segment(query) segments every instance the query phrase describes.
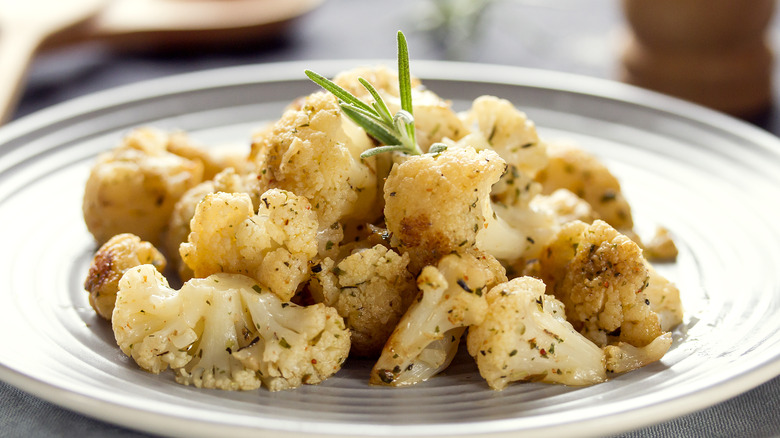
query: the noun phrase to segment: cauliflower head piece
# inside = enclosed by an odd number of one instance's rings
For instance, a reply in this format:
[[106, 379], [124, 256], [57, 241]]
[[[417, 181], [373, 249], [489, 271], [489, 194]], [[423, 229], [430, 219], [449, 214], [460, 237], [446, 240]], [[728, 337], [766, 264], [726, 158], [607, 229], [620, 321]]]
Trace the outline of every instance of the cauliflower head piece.
[[416, 279], [407, 269], [409, 258], [407, 254], [402, 255], [379, 244], [372, 247], [358, 250], [336, 263], [331, 258], [326, 258], [312, 269], [314, 273], [309, 287], [316, 301], [335, 308], [343, 318], [352, 335], [352, 345], [350, 354], [363, 357], [377, 357], [394, 328], [417, 294]]
[[188, 159], [169, 152], [170, 135], [151, 129], [137, 129], [128, 134], [116, 148], [99, 156], [89, 175], [85, 188], [82, 206], [85, 223], [97, 242], [101, 245], [117, 234], [132, 233], [156, 245], [160, 244], [161, 235], [165, 229], [175, 204], [186, 191], [202, 181], [203, 165], [200, 161]]
[[394, 386], [406, 386], [424, 381], [445, 369], [453, 359], [462, 335], [468, 326], [477, 325], [483, 322], [487, 312], [487, 303], [484, 294], [493, 285], [506, 281], [505, 270], [496, 259], [489, 255], [474, 250], [444, 256], [436, 266], [426, 266], [416, 280], [420, 293], [401, 319], [385, 345], [371, 372], [370, 384]]
[[492, 195], [496, 201], [510, 205], [525, 205], [537, 194], [541, 191], [541, 187], [532, 180], [539, 171], [548, 165], [547, 149], [545, 143], [540, 140], [534, 123], [530, 120], [509, 101], [492, 96], [481, 96], [474, 100], [471, 109], [462, 115], [464, 121], [473, 131], [459, 142], [469, 144], [478, 149], [493, 149], [506, 161], [508, 167], [500, 182], [493, 188]]
[[605, 354], [601, 349], [574, 329], [566, 319], [563, 304], [552, 296], [545, 294], [545, 284], [540, 280], [529, 277], [520, 277], [493, 287], [486, 295], [488, 306], [487, 316], [483, 322], [468, 329], [467, 346], [470, 354], [475, 358], [481, 375], [492, 389], [503, 390], [510, 382], [526, 380], [579, 386], [600, 383], [606, 379]]
[[652, 309], [644, 291], [647, 287], [650, 276], [638, 245], [603, 221], [597, 220], [590, 225], [577, 221], [564, 225], [560, 232], [539, 259], [541, 270], [539, 277], [547, 284], [548, 292], [553, 294], [565, 304], [567, 319], [589, 339], [602, 346], [610, 343], [609, 338], [639, 347], [647, 345], [663, 333], [658, 316]]
[[128, 233], [123, 233], [113, 237], [100, 247], [93, 258], [84, 285], [85, 290], [89, 293], [89, 302], [98, 315], [105, 319], [110, 320], [113, 312], [120, 280], [126, 271], [140, 265], [150, 264], [156, 268], [159, 272], [163, 272], [166, 266], [166, 258], [151, 243], [141, 240], [138, 236]]
[[251, 173], [247, 174], [240, 174], [232, 168], [227, 168], [215, 175], [213, 179], [201, 183], [184, 193], [175, 205], [170, 218], [167, 231], [164, 238], [165, 250], [183, 282], [194, 276], [194, 272], [184, 263], [179, 254], [180, 245], [186, 242], [191, 231], [191, 222], [198, 204], [209, 194], [218, 192], [233, 193], [244, 193], [250, 196], [255, 210], [260, 206], [260, 195], [265, 191], [261, 189], [257, 175]]
[[317, 254], [316, 236], [318, 225], [316, 216], [306, 198], [283, 190], [272, 189], [265, 192], [260, 198], [260, 206], [256, 214], [249, 195], [242, 193], [228, 193], [220, 192], [207, 195], [197, 206], [192, 221], [188, 242], [182, 244], [179, 250], [184, 263], [194, 272], [195, 277], [203, 277], [220, 272], [245, 274], [266, 285], [284, 301], [288, 301], [295, 293], [299, 285], [306, 281], [309, 275], [309, 263]]
[[381, 216], [381, 210], [375, 158], [361, 158], [360, 154], [374, 145], [364, 131], [343, 115], [334, 95], [323, 92], [308, 95], [298, 109], [293, 108], [285, 112], [281, 119], [254, 139], [249, 159], [253, 162], [257, 172], [268, 187], [288, 190], [308, 199], [323, 229], [338, 221], [359, 221], [370, 222]]
[[171, 289], [163, 276], [149, 264], [130, 269], [122, 278], [112, 319], [112, 326], [119, 347], [143, 369], [153, 373], [160, 373], [169, 367], [173, 369], [178, 383], [200, 387], [227, 390], [251, 390], [263, 385], [273, 391], [321, 382], [339, 370], [349, 351], [349, 332], [334, 310], [323, 305], [304, 307], [282, 301], [273, 293], [259, 285], [252, 279], [243, 275], [222, 273], [186, 282], [179, 291]]
[[644, 293], [652, 310], [658, 315], [662, 331], [669, 331], [683, 322], [683, 307], [679, 290], [676, 285], [667, 279], [662, 275], [648, 262], [645, 263], [648, 270], [649, 278]]
[[457, 250], [463, 251], [476, 245], [477, 233], [485, 227], [488, 219], [492, 219], [489, 196], [491, 186], [499, 179], [505, 168], [505, 162], [493, 151], [477, 152], [472, 148], [449, 149], [439, 154], [427, 154], [411, 157], [393, 167], [385, 183], [384, 189], [386, 226], [391, 233], [391, 245], [410, 254], [412, 272], [418, 272], [423, 266], [434, 264], [443, 256]]
[[549, 158], [549, 165], [539, 172], [534, 179], [542, 184], [542, 193], [549, 194], [560, 188], [567, 189], [588, 202], [602, 220], [619, 230], [630, 230], [634, 227], [630, 206], [621, 191], [619, 181], [597, 157], [574, 143], [566, 142], [550, 142], [547, 151]]

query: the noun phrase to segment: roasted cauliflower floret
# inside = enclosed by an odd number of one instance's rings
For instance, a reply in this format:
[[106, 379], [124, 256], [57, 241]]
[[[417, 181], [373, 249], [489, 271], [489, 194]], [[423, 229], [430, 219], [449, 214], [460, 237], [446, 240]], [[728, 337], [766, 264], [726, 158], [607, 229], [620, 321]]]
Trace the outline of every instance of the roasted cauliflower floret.
[[191, 231], [190, 225], [197, 206], [208, 194], [219, 192], [234, 193], [245, 193], [249, 195], [256, 210], [260, 205], [260, 196], [263, 192], [256, 174], [239, 174], [232, 168], [227, 168], [219, 173], [211, 180], [203, 182], [185, 192], [176, 204], [172, 212], [164, 241], [166, 254], [171, 258], [171, 263], [175, 266], [180, 277], [184, 282], [195, 275], [184, 263], [179, 254], [179, 248], [182, 243], [186, 242]]
[[175, 132], [170, 135], [167, 148], [169, 152], [188, 159], [201, 162], [204, 170], [203, 177], [204, 180], [211, 180], [219, 173], [226, 169], [231, 168], [243, 174], [247, 163], [246, 159], [248, 152], [245, 144], [224, 144], [207, 148], [194, 143], [182, 132]]
[[262, 383], [272, 391], [297, 387], [304, 383], [318, 383], [336, 372], [347, 355], [349, 348], [349, 333], [334, 310], [321, 305], [301, 307], [283, 301], [248, 277], [236, 274], [215, 274], [206, 278], [189, 280], [179, 291], [171, 289], [164, 277], [150, 265], [142, 265], [128, 271], [122, 278], [112, 321], [115, 338], [123, 352], [134, 359], [141, 368], [152, 373], [162, 372], [170, 366], [176, 374], [177, 383], [227, 390], [246, 390], [258, 388]]
[[101, 246], [94, 256], [84, 286], [85, 290], [89, 293], [89, 302], [98, 315], [110, 321], [115, 304], [119, 281], [124, 273], [131, 268], [145, 264], [151, 264], [161, 273], [166, 267], [166, 258], [150, 243], [142, 240], [133, 234], [126, 233], [114, 236]]
[[668, 229], [662, 227], [658, 227], [654, 236], [648, 242], [644, 243], [644, 254], [647, 259], [654, 262], [671, 262], [675, 261], [678, 255], [678, 249]]
[[646, 263], [649, 275], [648, 284], [644, 291], [646, 298], [649, 300], [651, 309], [658, 315], [662, 331], [669, 331], [678, 325], [683, 322], [683, 306], [681, 300], [679, 289], [671, 282], [660, 274], [650, 263]]
[[343, 318], [352, 335], [351, 355], [367, 357], [377, 357], [391, 333], [417, 293], [415, 277], [406, 269], [410, 258], [407, 254], [401, 255], [382, 245], [376, 245], [370, 248], [358, 250], [336, 264], [329, 257], [313, 268], [314, 273], [310, 286], [315, 300], [335, 308]]
[[506, 281], [505, 270], [494, 257], [474, 251], [445, 255], [436, 266], [426, 266], [417, 279], [420, 294], [403, 316], [382, 350], [381, 355], [371, 371], [370, 383], [379, 385], [402, 386], [411, 385], [428, 379], [447, 367], [456, 353], [461, 336], [468, 326], [482, 323], [487, 313], [487, 303], [484, 294], [493, 285]]
[[86, 225], [98, 243], [102, 244], [116, 234], [131, 233], [156, 245], [160, 244], [161, 234], [165, 229], [175, 204], [186, 191], [202, 181], [203, 163], [178, 156], [167, 150], [170, 138], [167, 134], [149, 129], [137, 129], [125, 137], [120, 145], [111, 151], [100, 155], [92, 169], [86, 184], [82, 207]]
[[284, 301], [288, 301], [295, 293], [299, 285], [308, 279], [309, 269], [308, 263], [317, 255], [316, 233], [318, 225], [315, 214], [305, 198], [283, 190], [270, 189], [261, 196], [259, 209], [254, 214], [254, 207], [249, 195], [242, 193], [235, 194], [220, 192], [207, 195], [197, 206], [191, 224], [191, 232], [186, 243], [180, 246], [181, 257], [197, 278], [220, 272], [245, 274], [266, 285]]
[[668, 332], [661, 335], [648, 344], [642, 347], [637, 347], [625, 342], [619, 342], [614, 345], [608, 345], [603, 348], [605, 355], [607, 371], [614, 373], [622, 373], [630, 371], [660, 360], [664, 356], [671, 346], [672, 342], [671, 333]]
[[548, 195], [538, 195], [532, 199], [530, 205], [539, 210], [544, 210], [552, 212], [558, 225], [562, 225], [577, 220], [587, 223], [591, 223], [599, 217], [590, 204], [567, 189], [558, 189]]
[[497, 152], [506, 162], [508, 167], [500, 182], [493, 188], [492, 195], [497, 202], [509, 205], [527, 205], [534, 196], [540, 192], [542, 188], [532, 180], [539, 171], [547, 166], [548, 162], [546, 145], [539, 139], [534, 123], [530, 120], [509, 101], [491, 96], [481, 96], [473, 101], [471, 109], [462, 115], [465, 123], [472, 128], [472, 133], [460, 141], [471, 145], [478, 150], [488, 148]]
[[257, 331], [247, 346], [235, 352], [234, 357], [240, 360], [244, 366], [259, 373], [264, 385], [272, 391], [294, 388], [303, 384], [315, 384], [321, 382], [338, 371], [348, 356], [350, 348], [350, 331], [346, 328], [343, 320], [333, 308], [320, 304], [303, 307], [282, 301], [274, 294], [266, 292], [255, 293], [257, 288], [253, 287], [254, 291], [242, 289], [241, 293], [246, 307]]
[[643, 347], [663, 334], [658, 316], [652, 309], [644, 291], [648, 284], [649, 274], [639, 246], [603, 221], [597, 219], [591, 226], [578, 221], [565, 225], [557, 237], [543, 253], [539, 261], [541, 268], [540, 277], [547, 283], [548, 292], [553, 294], [564, 303], [568, 320], [587, 337], [601, 346], [618, 341], [626, 342], [637, 347]]
[[631, 230], [633, 226], [633, 220], [630, 207], [622, 192], [618, 181], [607, 168], [593, 155], [575, 144], [563, 142], [550, 142], [547, 151], [549, 158], [549, 165], [536, 175], [536, 180], [541, 183], [543, 188], [542, 193], [549, 194], [558, 189], [564, 188], [569, 190], [588, 202], [598, 214], [600, 218], [615, 228], [621, 230]]
[[467, 344], [469, 352], [476, 360], [480, 373], [492, 389], [502, 390], [512, 381], [528, 380], [579, 386], [598, 383], [606, 380], [604, 352], [598, 347], [575, 330], [565, 318], [564, 304], [546, 293], [543, 281], [529, 277], [520, 277], [493, 287], [486, 295], [488, 306], [487, 316], [483, 322], [468, 329]]
[[280, 120], [255, 138], [250, 156], [258, 173], [270, 187], [288, 190], [308, 199], [323, 229], [338, 221], [361, 221], [370, 222], [382, 215], [377, 183], [375, 158], [361, 159], [360, 154], [373, 146], [371, 139], [340, 111], [336, 97], [327, 93], [320, 92], [308, 95], [299, 110], [287, 110]]
[[477, 239], [477, 233], [485, 227], [488, 220], [492, 219], [489, 196], [490, 188], [499, 178], [505, 167], [503, 160], [493, 151], [477, 152], [471, 148], [447, 150], [439, 154], [428, 154], [410, 157], [402, 163], [394, 166], [384, 185], [386, 225], [392, 236], [391, 241], [393, 246], [410, 253], [412, 270], [417, 273], [423, 266], [436, 263], [442, 256], [454, 251], [473, 247]]

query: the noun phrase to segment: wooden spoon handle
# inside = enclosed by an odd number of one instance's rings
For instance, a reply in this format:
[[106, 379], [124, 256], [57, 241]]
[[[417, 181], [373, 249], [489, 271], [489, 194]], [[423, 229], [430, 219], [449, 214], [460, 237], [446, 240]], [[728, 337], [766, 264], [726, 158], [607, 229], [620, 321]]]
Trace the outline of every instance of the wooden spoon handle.
[[36, 32], [27, 30], [18, 26], [9, 25], [3, 27], [3, 31], [0, 35], [0, 124], [7, 122], [14, 112], [26, 80], [26, 73], [32, 58], [41, 41], [41, 36]]

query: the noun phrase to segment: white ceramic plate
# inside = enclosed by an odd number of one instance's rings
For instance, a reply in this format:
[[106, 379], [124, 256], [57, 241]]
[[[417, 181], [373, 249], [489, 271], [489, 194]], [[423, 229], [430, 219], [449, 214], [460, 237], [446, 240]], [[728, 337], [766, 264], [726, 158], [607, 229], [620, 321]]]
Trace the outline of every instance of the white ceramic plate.
[[127, 129], [139, 125], [188, 130], [197, 140], [210, 144], [237, 142], [247, 144], [252, 129], [278, 116], [289, 100], [317, 89], [302, 74], [306, 66], [327, 75], [355, 66], [356, 62], [252, 66], [200, 73], [138, 84], [80, 99], [30, 116], [0, 130], [0, 343], [0, 378], [45, 399], [93, 417], [150, 432], [180, 435], [247, 435], [265, 432], [269, 436], [365, 435], [382, 436], [503, 436], [546, 432], [561, 435], [608, 434], [672, 418], [732, 397], [780, 374], [780, 227], [776, 226], [780, 196], [780, 143], [776, 138], [743, 123], [694, 106], [615, 83], [553, 73], [492, 66], [415, 62], [412, 68], [432, 89], [464, 110], [470, 100], [485, 93], [505, 97], [526, 111], [545, 138], [572, 137], [601, 156], [621, 179], [640, 225], [649, 230], [661, 223], [672, 231], [681, 250], [678, 263], [660, 268], [682, 288], [687, 315], [670, 352], [659, 362], [593, 387], [575, 388], [530, 383], [513, 385], [501, 393], [489, 390], [465, 353], [444, 375], [410, 389], [370, 388], [366, 382], [370, 362], [353, 362], [323, 384], [280, 393], [201, 390], [176, 384], [169, 373], [157, 376], [143, 372], [115, 347], [109, 325], [95, 316], [81, 287], [95, 246], [81, 219], [80, 201], [87, 172], [96, 154], [113, 146]]

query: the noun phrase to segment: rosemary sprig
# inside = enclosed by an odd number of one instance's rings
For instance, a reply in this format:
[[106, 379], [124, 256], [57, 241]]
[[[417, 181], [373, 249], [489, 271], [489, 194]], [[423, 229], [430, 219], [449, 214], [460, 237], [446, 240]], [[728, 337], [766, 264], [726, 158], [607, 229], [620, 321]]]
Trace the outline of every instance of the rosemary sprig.
[[[360, 156], [365, 158], [386, 152], [397, 151], [411, 155], [420, 155], [422, 151], [416, 141], [413, 111], [412, 106], [412, 91], [408, 47], [404, 34], [400, 30], [397, 35], [398, 47], [398, 74], [401, 110], [392, 115], [378, 91], [364, 78], [357, 79], [375, 100], [370, 105], [365, 103], [349, 92], [323, 76], [309, 70], [305, 71], [306, 75], [314, 82], [337, 97], [342, 111], [369, 134], [383, 145], [366, 150]], [[432, 152], [437, 153], [444, 149], [440, 145]]]

